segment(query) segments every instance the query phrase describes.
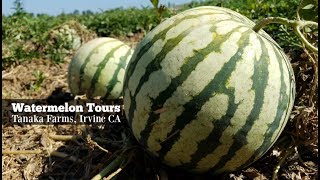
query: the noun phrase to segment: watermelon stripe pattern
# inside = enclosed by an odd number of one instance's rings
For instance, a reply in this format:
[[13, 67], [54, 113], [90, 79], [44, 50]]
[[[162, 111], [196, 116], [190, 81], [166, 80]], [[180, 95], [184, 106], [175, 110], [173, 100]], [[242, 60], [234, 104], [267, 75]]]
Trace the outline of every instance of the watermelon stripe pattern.
[[[94, 74], [93, 78], [92, 78], [89, 90], [89, 94], [94, 94], [96, 84], [98, 81], [100, 76], [109, 60], [111, 59], [115, 51], [125, 45], [121, 44], [111, 49], [111, 51], [107, 53], [107, 54], [102, 61], [98, 64], [97, 69]], [[111, 89], [109, 88], [107, 88], [107, 92], [110, 92]], [[121, 66], [122, 65], [118, 65], [117, 70], [119, 66], [120, 68]], [[114, 80], [112, 78], [110, 82]]]
[[126, 116], [137, 140], [151, 152], [157, 156], [167, 165], [186, 169], [196, 172], [203, 172], [210, 171], [216, 174], [238, 170], [250, 164], [261, 157], [273, 144], [283, 130], [292, 108], [295, 94], [295, 83], [290, 63], [277, 44], [264, 32], [255, 33], [252, 28], [255, 24], [243, 16], [228, 9], [215, 7], [199, 7], [181, 13], [165, 21], [149, 33], [138, 45], [130, 61], [126, 72], [124, 86], [124, 104]]
[[75, 54], [70, 64], [68, 74], [68, 79], [70, 88], [72, 93], [76, 95], [80, 95], [85, 94], [89, 97], [95, 97], [100, 96], [107, 99], [116, 99], [122, 95], [123, 81], [124, 76], [126, 67], [132, 55], [133, 51], [129, 46], [118, 40], [111, 38], [103, 37], [105, 38], [98, 38], [90, 41], [82, 46]]
[[[115, 70], [110, 82], [107, 86], [107, 92], [105, 96], [103, 97], [109, 97], [111, 93], [117, 84], [118, 83], [122, 83], [123, 81], [123, 77], [121, 80], [118, 78], [117, 78], [119, 73], [124, 69], [126, 69], [127, 63], [131, 56], [133, 52], [133, 51], [129, 50], [131, 51], [127, 51], [127, 52], [124, 56], [120, 57], [120, 61], [119, 64]], [[123, 76], [125, 75], [122, 72]], [[122, 96], [122, 92], [120, 95]]]

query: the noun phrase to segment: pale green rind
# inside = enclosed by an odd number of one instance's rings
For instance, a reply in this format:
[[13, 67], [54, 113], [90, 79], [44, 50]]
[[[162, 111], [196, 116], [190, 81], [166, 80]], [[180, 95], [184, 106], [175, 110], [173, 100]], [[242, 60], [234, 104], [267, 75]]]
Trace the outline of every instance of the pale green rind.
[[237, 170], [253, 162], [263, 155], [274, 143], [282, 131], [289, 117], [293, 104], [295, 89], [293, 72], [289, 61], [275, 42], [265, 32], [261, 31], [257, 34], [251, 29], [255, 24], [243, 16], [228, 9], [215, 7], [201, 7], [185, 11], [163, 22], [146, 36], [138, 46], [131, 59], [125, 76], [124, 91], [124, 102], [126, 116], [138, 141], [151, 152], [159, 157], [167, 165], [186, 169], [196, 172], [206, 172], [221, 173]]
[[108, 99], [116, 99], [121, 96], [123, 85], [123, 81], [125, 70], [133, 52], [131, 48], [120, 41], [112, 38], [102, 37], [104, 38], [97, 38], [88, 42], [80, 47], [75, 54], [69, 66], [68, 75], [68, 81], [69, 87], [71, 91], [74, 95], [81, 95], [85, 94], [89, 97], [95, 97], [99, 96]]

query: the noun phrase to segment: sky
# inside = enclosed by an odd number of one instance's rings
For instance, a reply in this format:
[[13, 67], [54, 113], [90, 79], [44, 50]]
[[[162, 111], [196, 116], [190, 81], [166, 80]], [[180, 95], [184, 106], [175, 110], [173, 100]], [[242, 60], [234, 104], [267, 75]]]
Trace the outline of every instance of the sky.
[[[93, 12], [99, 12], [120, 7], [126, 8], [131, 7], [139, 7], [137, 8], [152, 6], [151, 2], [148, 0], [22, 0], [23, 6], [26, 11], [32, 13], [37, 14], [42, 13], [52, 15], [57, 15], [63, 12], [66, 13], [71, 13], [76, 10], [83, 11], [90, 10]], [[11, 14], [15, 11], [12, 9], [14, 0], [2, 0], [2, 14], [7, 15]], [[190, 2], [193, 0], [159, 0], [160, 4], [168, 5], [168, 3], [175, 4], [177, 5]]]

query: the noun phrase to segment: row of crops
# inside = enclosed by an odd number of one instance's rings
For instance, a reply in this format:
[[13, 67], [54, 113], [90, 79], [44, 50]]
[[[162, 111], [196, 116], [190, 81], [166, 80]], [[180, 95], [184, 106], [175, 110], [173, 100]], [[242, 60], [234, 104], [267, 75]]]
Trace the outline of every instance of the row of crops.
[[[67, 56], [82, 43], [97, 36], [101, 37], [106, 36], [116, 37], [123, 36], [132, 36], [136, 33], [143, 33], [145, 34], [155, 27], [162, 20], [189, 8], [207, 5], [212, 5], [226, 7], [239, 12], [244, 15], [254, 20], [262, 19], [263, 17], [276, 16], [288, 17], [290, 19], [294, 18], [296, 9], [299, 4], [299, 0], [279, 1], [262, 0], [238, 1], [205, 0], [207, 1], [195, 1], [191, 3], [173, 7], [167, 7], [160, 17], [150, 3], [150, 7], [123, 9], [119, 8], [98, 13], [93, 13], [90, 11], [81, 12], [76, 11], [71, 14], [61, 14], [57, 16], [52, 16], [44, 14], [34, 14], [25, 12], [22, 4], [17, 1], [13, 5], [15, 9], [15, 13], [11, 15], [7, 16], [2, 15], [2, 43], [3, 47], [2, 56], [2, 68], [5, 69], [22, 61], [29, 60], [36, 58], [47, 58], [57, 63], [63, 62], [65, 57]], [[289, 29], [283, 26], [273, 25], [266, 29], [284, 49], [298, 49], [300, 45], [298, 40]]]

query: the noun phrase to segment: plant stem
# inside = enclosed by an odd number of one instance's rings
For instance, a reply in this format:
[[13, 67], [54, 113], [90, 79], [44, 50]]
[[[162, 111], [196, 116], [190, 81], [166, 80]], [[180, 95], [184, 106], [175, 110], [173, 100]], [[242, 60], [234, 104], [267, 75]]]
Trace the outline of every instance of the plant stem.
[[305, 45], [308, 49], [317, 54], [318, 54], [318, 48], [312, 45], [305, 37], [301, 32], [301, 29], [305, 26], [313, 26], [318, 27], [318, 23], [312, 21], [290, 20], [286, 18], [276, 17], [267, 17], [258, 22], [253, 28], [254, 31], [257, 32], [269, 24], [273, 23], [274, 24], [282, 24], [293, 28], [296, 34]]
[[279, 162], [274, 169], [272, 177], [272, 180], [274, 180], [278, 179], [277, 176], [282, 164], [283, 164], [287, 157], [293, 153], [294, 151], [294, 146], [290, 146], [289, 149], [288, 149], [280, 160]]
[[301, 32], [302, 31], [300, 31], [302, 27], [299, 25], [297, 26], [296, 26], [294, 30], [297, 35], [300, 39], [305, 45], [307, 49], [312, 50], [310, 51], [317, 53], [318, 55], [318, 48], [313, 46], [305, 37]]
[[68, 141], [80, 139], [82, 137], [79, 135], [63, 135], [49, 134], [49, 138], [54, 139], [52, 140], [64, 141]]
[[290, 26], [291, 22], [292, 24], [293, 22], [285, 18], [275, 17], [268, 17], [266, 18], [265, 18], [258, 22], [253, 28], [254, 31], [257, 32], [269, 24], [274, 23], [279, 24], [283, 24], [289, 26]]
[[122, 163], [125, 159], [124, 157], [120, 156], [119, 156], [114, 160], [105, 168], [98, 174], [91, 179], [92, 180], [99, 180], [101, 179], [109, 173], [114, 169], [117, 167], [119, 167], [120, 163], [121, 165]]
[[[3, 154], [20, 155], [23, 154], [45, 154], [46, 152], [46, 150], [41, 150], [37, 149], [39, 150], [3, 150], [2, 153]], [[76, 162], [81, 162], [81, 160], [73, 156], [71, 156], [62, 152], [59, 152], [55, 150], [48, 150], [48, 154], [49, 152], [50, 156], [54, 156], [62, 158], [67, 158], [69, 160]]]
[[2, 154], [11, 154], [15, 155], [22, 154], [40, 154], [44, 152], [41, 150], [2, 150]]

